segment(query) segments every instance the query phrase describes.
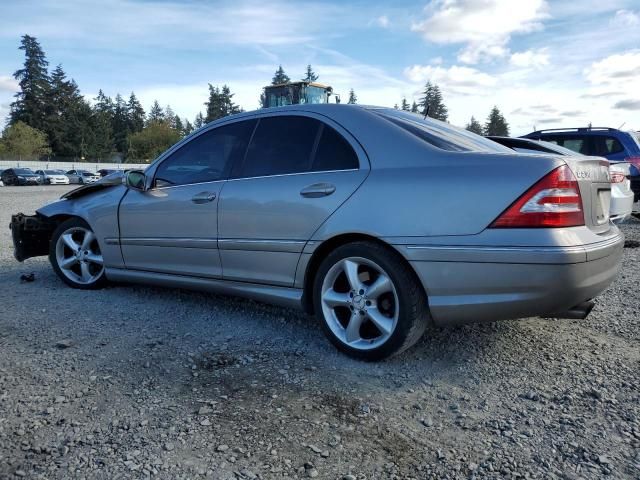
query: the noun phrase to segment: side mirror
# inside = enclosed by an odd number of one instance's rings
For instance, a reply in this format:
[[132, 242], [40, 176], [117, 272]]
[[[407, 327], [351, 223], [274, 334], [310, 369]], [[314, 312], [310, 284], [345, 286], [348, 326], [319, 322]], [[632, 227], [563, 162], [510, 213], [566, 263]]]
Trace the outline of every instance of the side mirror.
[[146, 178], [144, 172], [139, 170], [127, 171], [124, 178], [124, 182], [127, 187], [137, 190], [144, 191], [146, 184]]

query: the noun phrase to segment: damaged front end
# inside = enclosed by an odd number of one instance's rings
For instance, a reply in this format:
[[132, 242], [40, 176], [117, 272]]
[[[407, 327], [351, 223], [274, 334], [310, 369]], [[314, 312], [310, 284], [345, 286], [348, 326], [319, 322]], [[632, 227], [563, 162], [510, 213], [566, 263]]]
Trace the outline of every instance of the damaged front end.
[[34, 215], [26, 215], [19, 213], [11, 216], [10, 230], [11, 228], [14, 247], [14, 255], [17, 260], [21, 262], [29, 258], [39, 256], [44, 256], [49, 254], [49, 245], [52, 234], [57, 225], [56, 222], [38, 214]]

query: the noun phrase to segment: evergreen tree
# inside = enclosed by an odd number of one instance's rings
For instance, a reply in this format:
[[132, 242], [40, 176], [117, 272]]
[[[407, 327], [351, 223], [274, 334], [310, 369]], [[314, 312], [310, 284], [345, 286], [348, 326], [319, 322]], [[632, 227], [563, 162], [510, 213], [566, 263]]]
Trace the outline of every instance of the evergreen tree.
[[185, 119], [185, 121], [183, 131], [185, 136], [189, 135], [190, 134], [194, 131], [194, 127], [188, 119]]
[[92, 114], [89, 121], [89, 131], [85, 139], [85, 143], [84, 152], [82, 156], [86, 159], [91, 159], [102, 160], [107, 159], [114, 149], [113, 127], [114, 123], [114, 103], [112, 99], [104, 94], [104, 92], [100, 89], [94, 103]]
[[465, 128], [469, 131], [475, 133], [479, 135], [483, 135], [483, 126], [476, 120], [474, 116], [472, 116], [469, 123], [467, 124]]
[[410, 106], [406, 99], [406, 98], [403, 97], [401, 104], [401, 109], [404, 111], [410, 111]]
[[399, 109], [399, 107], [397, 103], [395, 103], [393, 108], [397, 110]]
[[51, 153], [47, 140], [46, 133], [31, 127], [19, 120], [6, 128], [0, 141], [5, 152], [17, 157], [21, 160], [30, 159], [37, 159], [41, 156]]
[[207, 123], [241, 111], [239, 107], [233, 103], [232, 98], [234, 96], [227, 85], [223, 85], [222, 89], [209, 84], [209, 100], [205, 104], [207, 110], [205, 121]]
[[278, 69], [276, 71], [273, 78], [272, 79], [272, 85], [276, 85], [281, 84], [290, 83], [290, 79], [289, 77], [285, 72], [281, 64]]
[[494, 106], [491, 111], [488, 117], [484, 127], [483, 135], [500, 136], [509, 136], [509, 126], [504, 117], [496, 106]]
[[175, 114], [170, 105], [167, 105], [164, 110], [165, 121], [173, 128], [175, 128]]
[[184, 136], [186, 135], [185, 128], [180, 117], [177, 115], [175, 115], [172, 127], [176, 130], [182, 135], [180, 136]]
[[141, 104], [133, 92], [131, 92], [127, 106], [127, 120], [129, 132], [134, 133], [141, 131], [144, 127], [145, 119], [145, 112]]
[[417, 113], [419, 112], [419, 108], [417, 103], [414, 100], [411, 107], [411, 112], [413, 113]]
[[261, 93], [259, 98], [259, 102], [260, 108], [267, 108], [267, 99], [265, 91], [264, 92], [264, 88]]
[[126, 153], [127, 149], [127, 139], [129, 132], [127, 109], [127, 105], [121, 95], [118, 93], [115, 98], [113, 109], [112, 124], [114, 143], [116, 150], [121, 153]]
[[348, 102], [346, 103], [351, 104], [356, 104], [357, 102], [357, 97], [352, 87], [349, 92]]
[[448, 109], [444, 104], [441, 92], [438, 86], [429, 82], [427, 82], [421, 99], [419, 105], [421, 108], [421, 115], [427, 115], [431, 118], [443, 121], [447, 121], [448, 115]]
[[164, 112], [162, 108], [156, 99], [152, 105], [152, 106], [147, 119], [147, 125], [150, 125], [154, 123], [161, 123], [165, 121], [165, 116]]
[[74, 80], [67, 80], [66, 75], [61, 65], [58, 65], [51, 75], [51, 82], [46, 107], [46, 132], [54, 155], [69, 157], [75, 157], [79, 155], [83, 132], [87, 129], [87, 124], [90, 113], [90, 108]]
[[196, 116], [194, 122], [194, 129], [198, 129], [205, 125], [205, 121], [202, 113], [200, 111]]
[[13, 76], [18, 81], [20, 89], [15, 95], [16, 100], [12, 103], [9, 120], [10, 124], [21, 121], [34, 128], [44, 131], [46, 124], [46, 98], [49, 91], [49, 77], [47, 69], [48, 65], [45, 55], [36, 38], [28, 35], [23, 35], [19, 49], [25, 51], [25, 61], [22, 69], [17, 70]]
[[306, 71], [305, 77], [302, 79], [305, 81], [311, 82], [315, 82], [319, 77], [313, 70], [311, 66], [312, 65], [308, 65]]

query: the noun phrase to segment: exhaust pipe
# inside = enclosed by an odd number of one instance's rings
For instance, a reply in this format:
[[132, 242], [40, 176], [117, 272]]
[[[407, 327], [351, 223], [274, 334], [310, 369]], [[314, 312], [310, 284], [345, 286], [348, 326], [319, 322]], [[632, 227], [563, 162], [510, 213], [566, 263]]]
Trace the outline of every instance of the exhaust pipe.
[[585, 319], [588, 316], [595, 305], [595, 302], [592, 300], [588, 300], [568, 309], [565, 311], [545, 316], [544, 318], [576, 319], [579, 320]]

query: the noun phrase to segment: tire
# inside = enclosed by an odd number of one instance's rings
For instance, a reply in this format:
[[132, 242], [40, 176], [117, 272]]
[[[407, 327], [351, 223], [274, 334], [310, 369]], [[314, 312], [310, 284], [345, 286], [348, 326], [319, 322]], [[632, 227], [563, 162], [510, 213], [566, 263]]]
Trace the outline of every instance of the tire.
[[94, 233], [89, 225], [83, 220], [76, 217], [65, 221], [59, 225], [53, 233], [50, 245], [49, 260], [56, 274], [70, 287], [88, 290], [102, 288], [106, 283], [106, 279], [101, 251]]
[[398, 354], [415, 344], [422, 336], [430, 320], [426, 295], [422, 286], [412, 269], [398, 253], [385, 246], [369, 241], [362, 241], [339, 246], [322, 261], [314, 280], [313, 291], [314, 308], [326, 336], [339, 350], [352, 357], [367, 361], [376, 361]]

